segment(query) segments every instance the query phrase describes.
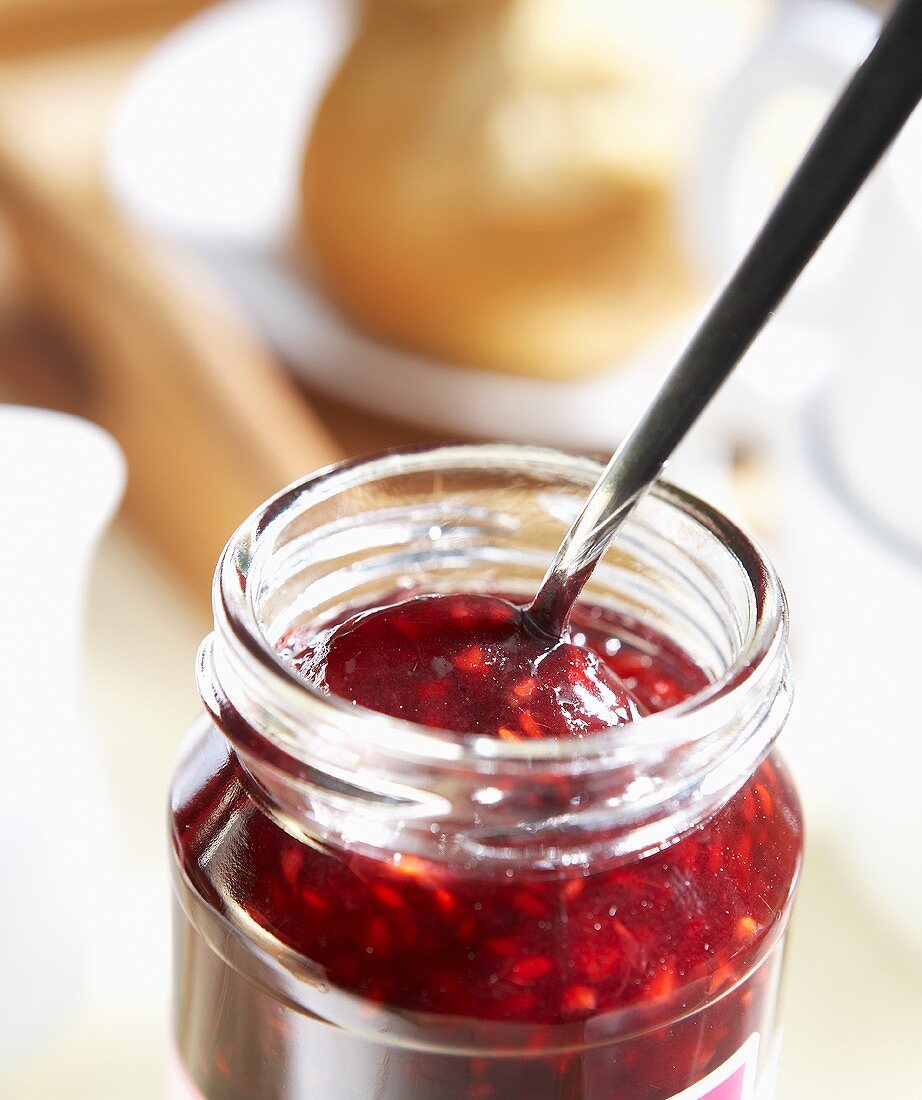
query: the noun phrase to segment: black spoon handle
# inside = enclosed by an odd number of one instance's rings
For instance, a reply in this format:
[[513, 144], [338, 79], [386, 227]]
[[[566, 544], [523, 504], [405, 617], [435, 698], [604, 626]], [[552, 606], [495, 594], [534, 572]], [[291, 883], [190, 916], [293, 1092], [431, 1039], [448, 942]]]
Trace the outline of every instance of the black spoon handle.
[[883, 28], [879, 39], [844, 91], [742, 261], [718, 293], [654, 399], [615, 454], [564, 541], [529, 610], [536, 625], [554, 636], [562, 631], [573, 602], [607, 546], [638, 500], [661, 472], [668, 458], [763, 327], [922, 97], [922, 0], [903, 0]]

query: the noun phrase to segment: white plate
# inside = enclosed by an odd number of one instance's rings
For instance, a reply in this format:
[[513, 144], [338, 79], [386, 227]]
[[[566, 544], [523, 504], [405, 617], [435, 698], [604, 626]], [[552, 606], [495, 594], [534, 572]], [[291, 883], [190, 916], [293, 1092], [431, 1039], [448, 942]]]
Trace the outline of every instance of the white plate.
[[[232, 0], [193, 19], [158, 46], [131, 80], [110, 134], [107, 178], [118, 203], [133, 219], [199, 246], [237, 289], [272, 342], [296, 371], [321, 391], [357, 406], [438, 432], [541, 441], [564, 446], [611, 449], [648, 399], [691, 322], [686, 317], [649, 344], [636, 359], [578, 382], [551, 382], [438, 363], [385, 346], [355, 330], [301, 277], [294, 274], [279, 257], [294, 217], [303, 135], [332, 70], [349, 38], [353, 9], [337, 0]], [[764, 405], [797, 401], [825, 368], [831, 353], [823, 336], [782, 319], [763, 338], [712, 414], [708, 452], [726, 451], [743, 436], [760, 433], [765, 423]], [[694, 464], [686, 447], [684, 465]]]

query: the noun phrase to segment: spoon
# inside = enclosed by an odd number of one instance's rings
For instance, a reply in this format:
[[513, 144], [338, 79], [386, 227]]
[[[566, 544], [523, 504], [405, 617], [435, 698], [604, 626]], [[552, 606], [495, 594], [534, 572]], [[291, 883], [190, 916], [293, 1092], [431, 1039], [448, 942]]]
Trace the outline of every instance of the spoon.
[[672, 453], [766, 323], [922, 97], [922, 0], [902, 0], [884, 27], [875, 46], [847, 86], [745, 256], [717, 294], [687, 345], [680, 353], [657, 394], [622, 443], [592, 491], [580, 515], [568, 531], [532, 603], [523, 611], [527, 627], [550, 638], [560, 639], [579, 593], [622, 525], [662, 471]]
[[[431, 726], [516, 740], [537, 736], [578, 736], [630, 722], [640, 713], [637, 699], [597, 656], [568, 640], [566, 625], [580, 591], [622, 524], [663, 469], [669, 457], [776, 308], [922, 96], [922, 0], [904, 0], [884, 28], [874, 48], [847, 87], [745, 257], [719, 293], [648, 408], [616, 452], [563, 541], [532, 603], [523, 607], [494, 594], [430, 595], [367, 611], [291, 646], [300, 673], [320, 690], [384, 713]], [[574, 697], [561, 706], [561, 686]]]

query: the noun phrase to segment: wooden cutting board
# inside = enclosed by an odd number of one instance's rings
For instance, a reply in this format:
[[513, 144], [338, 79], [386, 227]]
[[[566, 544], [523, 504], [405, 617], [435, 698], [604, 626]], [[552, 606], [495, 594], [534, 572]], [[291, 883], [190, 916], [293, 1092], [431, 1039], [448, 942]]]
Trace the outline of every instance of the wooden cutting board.
[[93, 41], [139, 31], [160, 31], [206, 5], [212, 0], [0, 0], [0, 56], [31, 54], [68, 44]]
[[[144, 237], [121, 221], [108, 202], [101, 183], [100, 161], [106, 125], [125, 78], [157, 37], [146, 32], [0, 59], [0, 255], [6, 222], [6, 277], [0, 260], [0, 385], [4, 397], [70, 409], [105, 426], [120, 442], [129, 460], [128, 515], [198, 592], [205, 593], [220, 548], [240, 519], [277, 488], [340, 456], [342, 450], [307, 401], [251, 329], [236, 304], [192, 257]], [[53, 0], [26, 0], [48, 6]]]

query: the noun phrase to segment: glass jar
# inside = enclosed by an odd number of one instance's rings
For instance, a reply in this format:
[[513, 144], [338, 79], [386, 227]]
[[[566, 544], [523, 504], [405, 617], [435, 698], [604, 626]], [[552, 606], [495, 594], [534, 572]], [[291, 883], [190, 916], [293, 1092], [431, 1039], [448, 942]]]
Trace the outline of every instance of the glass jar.
[[317, 693], [288, 664], [283, 641], [294, 629], [410, 592], [488, 591], [530, 595], [601, 468], [591, 460], [531, 446], [483, 445], [422, 448], [348, 462], [299, 482], [263, 506], [234, 534], [219, 563], [214, 590], [215, 629], [201, 649], [197, 674], [207, 714], [193, 729], [173, 782], [171, 818], [175, 898], [175, 1095], [221, 1100], [315, 1097], [331, 1100], [485, 1100], [526, 1095], [538, 1100], [768, 1097], [777, 1035], [779, 968], [802, 851], [797, 797], [772, 747], [791, 705], [784, 598], [773, 568], [745, 535], [711, 508], [663, 483], [645, 498], [588, 584], [584, 599], [643, 648], [666, 644], [687, 655], [707, 676], [708, 686], [668, 710], [584, 739], [514, 742], [449, 734], [387, 717]]

